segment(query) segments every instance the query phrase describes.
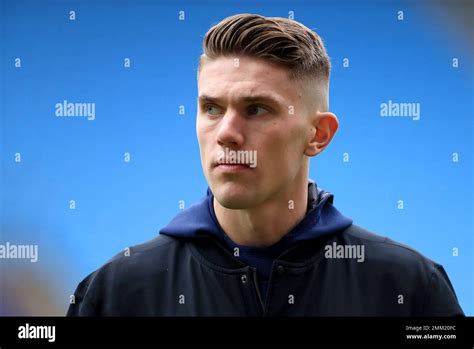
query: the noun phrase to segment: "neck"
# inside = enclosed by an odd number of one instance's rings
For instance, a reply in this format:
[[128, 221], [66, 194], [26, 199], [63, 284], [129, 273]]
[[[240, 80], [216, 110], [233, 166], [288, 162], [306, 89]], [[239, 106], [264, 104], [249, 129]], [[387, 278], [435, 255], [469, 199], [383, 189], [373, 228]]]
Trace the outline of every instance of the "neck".
[[246, 246], [268, 246], [277, 242], [303, 219], [307, 209], [308, 191], [307, 172], [303, 175], [298, 175], [296, 179], [285, 188], [271, 198], [259, 205], [248, 209], [228, 209], [222, 206], [214, 197], [213, 204], [217, 219], [225, 232], [236, 244]]

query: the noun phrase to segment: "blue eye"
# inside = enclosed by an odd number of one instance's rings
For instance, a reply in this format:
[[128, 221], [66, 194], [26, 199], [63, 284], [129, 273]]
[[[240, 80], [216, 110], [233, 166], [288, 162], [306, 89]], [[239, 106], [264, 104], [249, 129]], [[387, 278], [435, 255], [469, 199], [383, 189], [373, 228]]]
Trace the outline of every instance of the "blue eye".
[[219, 115], [220, 111], [221, 112], [220, 108], [214, 105], [209, 105], [205, 107], [207, 114], [213, 116]]

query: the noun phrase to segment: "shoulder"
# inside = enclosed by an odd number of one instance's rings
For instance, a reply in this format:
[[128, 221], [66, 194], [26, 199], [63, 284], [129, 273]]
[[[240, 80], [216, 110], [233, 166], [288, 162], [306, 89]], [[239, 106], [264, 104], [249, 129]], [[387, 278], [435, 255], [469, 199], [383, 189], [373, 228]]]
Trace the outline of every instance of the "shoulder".
[[104, 308], [103, 304], [105, 295], [112, 300], [117, 299], [128, 293], [134, 292], [138, 289], [149, 287], [164, 279], [168, 273], [168, 267], [172, 267], [183, 257], [183, 253], [187, 253], [187, 248], [185, 242], [166, 235], [159, 235], [152, 240], [126, 248], [118, 253], [103, 265], [83, 279], [78, 285], [74, 294], [76, 304], [69, 306], [68, 315], [97, 315], [100, 309]]
[[125, 281], [130, 281], [131, 278], [138, 278], [145, 274], [155, 271], [159, 271], [161, 267], [167, 265], [166, 262], [182, 252], [185, 247], [182, 241], [166, 235], [158, 235], [158, 236], [146, 242], [128, 247], [118, 253], [98, 269], [90, 275], [90, 282], [95, 278], [106, 274], [110, 274], [110, 279], [117, 280], [125, 279]]
[[404, 291], [405, 295], [411, 295], [412, 299], [416, 299], [415, 303], [419, 306], [417, 314], [422, 315], [442, 316], [451, 315], [464, 315], [460, 307], [453, 287], [442, 265], [425, 256], [413, 248], [404, 244], [374, 233], [354, 224], [339, 236], [338, 243], [349, 245], [356, 245], [363, 246], [364, 256], [364, 263], [360, 263], [354, 270], [360, 270], [367, 278], [366, 282], [373, 286], [391, 290]]
[[403, 268], [424, 267], [434, 272], [440, 265], [413, 248], [407, 245], [370, 231], [358, 225], [353, 224], [345, 230], [342, 235], [342, 239], [344, 244], [364, 246], [365, 258], [366, 263], [381, 264], [385, 266], [391, 266]]
[[353, 224], [340, 235], [337, 239], [338, 243], [348, 246], [357, 246], [359, 254], [363, 257], [357, 260], [350, 260], [357, 265], [357, 269], [372, 280], [377, 280], [387, 285], [406, 288], [417, 289], [417, 293], [429, 292], [429, 288], [433, 278], [438, 277], [444, 277], [444, 271], [442, 266], [411, 247]]

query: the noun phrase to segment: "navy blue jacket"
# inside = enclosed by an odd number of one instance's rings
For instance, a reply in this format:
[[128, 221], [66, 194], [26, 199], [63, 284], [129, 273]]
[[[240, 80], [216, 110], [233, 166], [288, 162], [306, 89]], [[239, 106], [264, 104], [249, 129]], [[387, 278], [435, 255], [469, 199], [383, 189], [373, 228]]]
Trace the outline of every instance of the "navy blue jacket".
[[370, 232], [352, 223], [351, 219], [344, 216], [333, 206], [333, 194], [326, 192], [310, 182], [307, 214], [302, 221], [279, 242], [261, 251], [239, 247], [237, 256], [235, 246], [226, 236], [216, 219], [212, 205], [213, 195], [209, 189], [205, 198], [178, 215], [152, 240], [120, 253], [81, 282], [75, 292], [75, 301], [68, 309], [67, 316], [449, 316], [464, 315], [459, 305], [453, 288], [442, 266], [432, 261], [409, 247]]

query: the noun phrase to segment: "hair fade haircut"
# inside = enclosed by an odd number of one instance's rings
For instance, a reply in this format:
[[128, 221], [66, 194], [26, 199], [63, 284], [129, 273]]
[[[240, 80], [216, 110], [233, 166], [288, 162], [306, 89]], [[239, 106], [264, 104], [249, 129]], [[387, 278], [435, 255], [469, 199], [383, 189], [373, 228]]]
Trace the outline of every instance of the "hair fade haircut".
[[214, 59], [220, 57], [236, 56], [240, 55], [263, 59], [284, 67], [288, 70], [290, 79], [301, 80], [308, 78], [321, 78], [328, 83], [331, 69], [330, 59], [327, 54], [321, 38], [316, 33], [300, 23], [290, 19], [277, 17], [266, 17], [254, 14], [239, 14], [226, 18], [209, 29], [203, 40], [203, 53], [199, 62], [198, 74], [200, 72], [203, 58]]

